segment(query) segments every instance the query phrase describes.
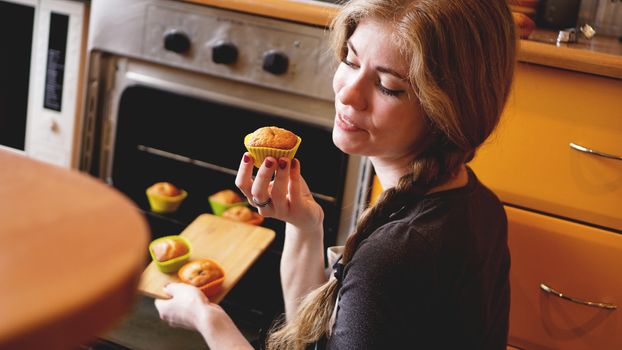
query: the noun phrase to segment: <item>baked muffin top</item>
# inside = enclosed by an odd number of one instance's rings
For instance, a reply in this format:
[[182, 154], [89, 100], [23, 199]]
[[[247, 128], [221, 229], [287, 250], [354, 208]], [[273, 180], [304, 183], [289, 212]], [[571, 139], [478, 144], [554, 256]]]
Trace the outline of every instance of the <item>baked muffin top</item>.
[[248, 207], [242, 206], [238, 206], [230, 208], [223, 212], [222, 216], [228, 218], [233, 219], [239, 221], [245, 222], [249, 221], [253, 219], [253, 213]]
[[237, 193], [232, 190], [228, 189], [227, 189], [217, 192], [210, 196], [211, 199], [217, 202], [227, 204], [232, 204], [241, 202], [244, 200]]
[[253, 147], [266, 147], [287, 150], [294, 148], [298, 140], [297, 136], [292, 132], [288, 130], [274, 126], [269, 126], [267, 127], [262, 127], [254, 131], [248, 139], [247, 141], [247, 145]]
[[168, 182], [157, 182], [148, 188], [148, 192], [159, 195], [164, 196], [174, 197], [179, 195], [182, 193], [181, 190], [174, 185]]

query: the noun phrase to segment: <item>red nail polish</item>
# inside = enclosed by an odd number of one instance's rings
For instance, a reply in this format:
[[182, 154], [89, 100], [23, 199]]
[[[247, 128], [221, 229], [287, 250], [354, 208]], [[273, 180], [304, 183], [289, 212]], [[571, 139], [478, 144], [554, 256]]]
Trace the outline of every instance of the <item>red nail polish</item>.
[[272, 167], [273, 163], [271, 160], [267, 159], [265, 161], [265, 166], [268, 168]]
[[243, 157], [243, 162], [245, 163], [249, 163], [250, 159], [250, 157], [246, 154], [244, 154]]
[[279, 161], [279, 168], [281, 169], [285, 169], [287, 166], [287, 162], [285, 160], [281, 159]]
[[298, 161], [297, 159], [293, 159], [291, 163], [291, 169], [295, 169], [297, 166]]

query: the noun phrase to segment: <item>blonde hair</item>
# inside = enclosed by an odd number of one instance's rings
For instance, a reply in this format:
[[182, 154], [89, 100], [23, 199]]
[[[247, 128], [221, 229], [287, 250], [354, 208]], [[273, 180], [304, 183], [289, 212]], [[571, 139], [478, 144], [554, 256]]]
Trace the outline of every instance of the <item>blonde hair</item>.
[[[389, 215], [407, 202], [424, 195], [431, 188], [444, 183], [475, 155], [477, 149], [496, 127], [510, 91], [516, 57], [517, 40], [511, 13], [505, 0], [353, 0], [344, 5], [333, 21], [331, 42], [338, 59], [344, 59], [347, 53], [347, 41], [362, 19], [371, 18], [385, 22], [391, 26], [392, 38], [410, 64], [408, 78], [415, 91], [430, 127], [427, 146], [416, 158], [409, 173], [401, 178], [396, 186], [384, 191], [374, 206], [367, 209], [360, 217], [354, 232], [347, 240], [342, 262], [346, 264], [351, 260], [360, 243], [386, 221]], [[295, 318], [287, 323], [276, 325], [267, 340], [267, 349], [301, 349], [325, 336], [329, 336], [333, 323], [331, 319], [338, 291], [338, 281], [333, 279], [307, 295], [302, 301]]]

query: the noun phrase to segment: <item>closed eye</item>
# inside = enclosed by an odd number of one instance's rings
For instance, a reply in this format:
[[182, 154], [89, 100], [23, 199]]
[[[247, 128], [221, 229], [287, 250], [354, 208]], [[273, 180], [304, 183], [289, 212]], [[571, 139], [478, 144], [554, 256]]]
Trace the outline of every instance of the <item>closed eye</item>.
[[352, 62], [347, 60], [348, 59], [344, 58], [342, 59], [342, 63], [343, 63], [349, 67], [354, 68], [360, 68]]
[[376, 84], [376, 86], [379, 90], [382, 93], [388, 96], [394, 97], [398, 97], [399, 96], [406, 91], [404, 90], [395, 90], [389, 89], [383, 86], [379, 80]]

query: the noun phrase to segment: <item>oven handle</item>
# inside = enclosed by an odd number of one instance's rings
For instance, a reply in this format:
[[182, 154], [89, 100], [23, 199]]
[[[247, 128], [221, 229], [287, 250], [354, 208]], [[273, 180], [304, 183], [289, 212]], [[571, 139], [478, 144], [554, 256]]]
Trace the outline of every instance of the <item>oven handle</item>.
[[[162, 150], [155, 148], [142, 145], [137, 145], [138, 150], [159, 156], [195, 165], [216, 171], [228, 174], [235, 176], [237, 175], [237, 171], [229, 168], [223, 167], [210, 163], [188, 157], [174, 153]], [[313, 197], [331, 203], [336, 203], [336, 198], [334, 197], [312, 192]]]

